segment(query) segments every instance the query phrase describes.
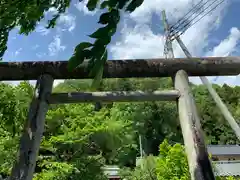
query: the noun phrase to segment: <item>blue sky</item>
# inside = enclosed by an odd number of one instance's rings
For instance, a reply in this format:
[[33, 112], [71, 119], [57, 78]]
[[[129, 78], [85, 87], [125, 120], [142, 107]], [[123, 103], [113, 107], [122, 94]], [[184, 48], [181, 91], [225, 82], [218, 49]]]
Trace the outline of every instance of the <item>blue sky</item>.
[[[89, 12], [85, 6], [86, 0], [80, 3], [76, 0], [73, 0], [71, 6], [65, 14], [60, 17], [56, 28], [49, 30], [44, 29], [45, 21], [40, 23], [35, 31], [28, 36], [18, 35], [18, 28], [11, 32], [8, 43], [8, 49], [4, 56], [4, 61], [21, 61], [68, 60], [72, 54], [75, 46], [82, 41], [92, 41], [87, 35], [95, 31], [99, 26], [97, 22], [102, 11]], [[109, 50], [109, 59], [153, 58], [163, 57], [163, 48], [164, 42], [163, 29], [161, 19], [161, 10], [165, 9], [169, 20], [172, 23], [183, 16], [192, 6], [192, 4], [196, 3], [200, 0], [145, 0], [143, 4], [132, 14], [123, 14], [117, 32], [108, 48]], [[239, 47], [240, 33], [240, 21], [238, 20], [239, 14], [240, 0], [225, 0], [223, 4], [219, 7], [211, 14], [207, 16], [189, 29], [181, 36], [186, 45], [194, 56], [236, 56], [240, 55]], [[221, 84], [226, 83], [230, 85], [240, 85], [240, 76], [235, 77], [212, 77], [209, 79], [215, 83]], [[174, 41], [173, 45], [175, 57], [181, 57], [185, 56]], [[50, 17], [56, 11], [53, 9], [46, 13], [46, 19]], [[200, 83], [199, 78], [190, 78], [194, 83]]]

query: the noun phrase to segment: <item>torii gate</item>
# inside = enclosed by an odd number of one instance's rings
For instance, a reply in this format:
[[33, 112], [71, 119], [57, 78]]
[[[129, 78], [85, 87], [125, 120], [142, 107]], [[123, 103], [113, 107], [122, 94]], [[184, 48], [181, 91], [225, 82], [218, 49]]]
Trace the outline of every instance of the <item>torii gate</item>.
[[189, 166], [190, 175], [193, 180], [211, 180], [215, 179], [204, 141], [203, 134], [200, 123], [200, 119], [192, 93], [189, 84], [188, 76], [209, 76], [232, 75], [236, 75], [240, 74], [240, 57], [207, 57], [205, 58], [197, 58], [151, 59], [119, 60], [109, 61], [105, 64], [103, 78], [121, 78], [144, 77], [175, 77], [174, 81], [174, 89], [165, 91], [145, 92], [138, 91], [134, 92], [88, 92], [52, 93], [53, 81], [56, 79], [84, 79], [91, 78], [85, 64], [70, 73], [67, 68], [67, 61], [47, 62], [4, 62], [0, 63], [0, 80], [37, 80], [36, 87], [36, 92], [30, 105], [29, 112], [24, 131], [20, 141], [19, 155], [11, 173], [10, 180], [32, 180], [44, 128], [45, 118], [49, 104], [71, 103], [92, 102], [100, 101], [107, 102], [149, 101], [177, 101], [178, 105], [179, 117], [183, 135]]

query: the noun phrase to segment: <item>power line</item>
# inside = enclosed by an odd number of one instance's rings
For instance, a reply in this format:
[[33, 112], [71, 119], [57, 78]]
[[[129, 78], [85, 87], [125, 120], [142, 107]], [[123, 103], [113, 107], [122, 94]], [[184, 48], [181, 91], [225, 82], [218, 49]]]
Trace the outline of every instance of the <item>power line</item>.
[[215, 6], [207, 12], [204, 14], [194, 22], [192, 21], [186, 24], [183, 28], [179, 30], [174, 32], [174, 33], [170, 35], [170, 39], [172, 39], [174, 37], [180, 32], [180, 34], [178, 36], [182, 35], [187, 29], [191, 27], [198, 22], [207, 15], [214, 10], [222, 3], [225, 1], [223, 0], [222, 0], [217, 4], [215, 5], [217, 6]]
[[[214, 10], [221, 4], [225, 1], [223, 0], [222, 0], [219, 2], [212, 8], [195, 21], [196, 22], [192, 22], [198, 17], [199, 17], [199, 15], [195, 17], [195, 18], [188, 22], [180, 29], [174, 29], [173, 31], [169, 32], [169, 37], [171, 40], [175, 39], [175, 36], [179, 36], [183, 34], [187, 29], [191, 27], [198, 22], [203, 18], [213, 11]], [[211, 6], [207, 6], [209, 7], [205, 8], [203, 12], [209, 8]], [[180, 33], [180, 34], [177, 33], [181, 32]], [[216, 0], [215, 2], [217, 2]]]
[[[198, 6], [205, 0], [200, 0], [197, 4], [193, 6], [191, 10], [188, 12], [181, 18], [173, 25], [171, 25], [169, 29], [176, 28], [174, 27], [178, 24], [181, 24], [181, 20], [182, 21], [193, 11], [194, 11], [195, 8], [197, 11]], [[202, 6], [208, 2], [210, 1], [206, 1]]]
[[[179, 30], [180, 26], [184, 26], [180, 28], [183, 28], [186, 27], [186, 24], [189, 24], [199, 16], [210, 7], [214, 5], [214, 3], [215, 3], [219, 0], [215, 0], [213, 1], [212, 2], [212, 3], [206, 7], [196, 14], [192, 14], [195, 15], [192, 19], [190, 19], [191, 17], [187, 19], [181, 24], [177, 27], [172, 28], [170, 32], [170, 33], [174, 31], [177, 31], [178, 28]], [[206, 5], [205, 3], [203, 6]], [[210, 2], [209, 0], [208, 2]], [[184, 24], [185, 23], [185, 26]]]

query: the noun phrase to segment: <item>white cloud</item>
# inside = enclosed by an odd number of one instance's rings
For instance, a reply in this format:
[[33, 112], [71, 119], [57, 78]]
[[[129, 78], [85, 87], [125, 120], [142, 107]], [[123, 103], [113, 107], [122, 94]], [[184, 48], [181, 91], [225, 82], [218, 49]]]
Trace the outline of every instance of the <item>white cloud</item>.
[[36, 32], [39, 33], [44, 36], [48, 35], [50, 33], [50, 29], [45, 28], [43, 25], [39, 25], [38, 27], [37, 25]]
[[54, 7], [53, 7], [49, 8], [49, 10], [45, 13], [48, 14], [50, 13], [52, 15], [56, 15], [58, 12], [56, 8]]
[[32, 50], [35, 50], [40, 47], [37, 43], [36, 46], [35, 44], [32, 48]]
[[74, 5], [79, 11], [84, 13], [84, 15], [91, 15], [92, 16], [96, 14], [97, 12], [97, 10], [91, 11], [90, 12], [86, 6], [88, 1], [89, 0], [84, 0], [80, 2], [78, 2], [75, 4]]
[[[56, 29], [51, 29], [53, 28], [47, 29], [45, 26], [47, 25], [44, 23], [39, 23], [36, 29], [36, 32], [39, 33], [44, 36], [48, 35], [51, 32], [56, 30], [58, 34], [62, 32], [67, 30], [67, 31], [71, 32], [75, 29], [76, 25], [76, 16], [73, 15], [67, 12], [65, 13], [60, 15], [60, 16], [57, 21]], [[51, 16], [47, 19], [52, 19], [53, 17], [53, 15], [57, 14], [57, 9], [55, 8], [50, 8], [45, 14], [45, 16]]]
[[19, 49], [15, 51], [15, 56], [18, 56], [19, 54], [22, 50], [22, 48], [19, 48]]
[[[152, 24], [151, 20], [153, 15], [156, 14], [159, 19], [159, 23], [161, 23], [161, 10], [165, 9], [169, 21], [174, 22], [185, 14], [191, 8], [193, 3], [199, 2], [199, 0], [181, 0], [177, 1], [171, 0], [153, 0], [149, 1], [144, 1], [143, 5], [130, 15], [130, 18], [134, 20], [136, 23], [135, 27], [131, 27], [129, 24], [125, 23], [123, 28], [121, 31], [121, 38], [114, 44], [110, 46], [110, 51], [114, 59], [158, 58], [163, 57], [164, 41], [164, 35], [160, 33], [154, 33], [149, 24]], [[187, 30], [181, 37], [184, 43], [192, 54], [195, 56], [203, 56], [207, 53], [203, 49], [207, 47], [210, 40], [210, 33], [220, 27], [223, 17], [230, 2], [225, 2], [219, 6], [216, 10], [206, 16]], [[220, 56], [229, 55], [234, 51], [240, 36], [239, 30], [236, 28], [232, 28], [229, 36], [219, 44], [219, 46], [214, 48], [212, 55]], [[210, 81], [221, 84], [223, 82], [228, 82], [228, 84], [233, 84], [240, 81], [240, 80], [236, 81], [236, 77], [226, 77], [221, 79], [213, 77], [210, 77]], [[175, 40], [173, 44], [174, 53], [175, 57], [186, 57]], [[190, 78], [192, 82], [199, 84], [201, 82], [199, 78]]]
[[[176, 19], [182, 17], [187, 10], [191, 8], [193, 3], [196, 2], [200, 1], [198, 0], [177, 0], [179, 1], [173, 0], [145, 0], [141, 6], [137, 9], [130, 15], [132, 19], [139, 23], [146, 23], [150, 22], [153, 14], [158, 14], [156, 15], [161, 16], [161, 11], [164, 10], [165, 10], [169, 20], [171, 21]], [[173, 15], [174, 13], [174, 17]]]
[[[160, 17], [161, 10], [166, 9], [167, 14], [170, 20], [179, 19], [180, 15], [185, 14], [192, 6], [193, 0], [181, 0], [176, 2], [172, 0], [153, 0], [149, 1], [144, 1], [143, 5], [130, 15], [130, 19], [131, 18], [136, 21], [137, 25], [133, 28], [129, 27], [126, 23], [123, 29], [121, 38], [116, 44], [111, 46], [110, 49], [112, 53], [114, 58], [124, 58], [149, 57], [147, 58], [156, 57], [163, 57], [163, 48], [164, 44], [163, 39], [163, 34], [157, 33], [153, 33], [152, 29], [147, 25], [151, 20], [153, 14], [157, 14], [159, 18], [159, 25], [161, 22]], [[223, 10], [228, 5], [223, 3], [219, 8], [212, 13], [204, 17], [201, 21], [197, 23], [193, 26], [188, 29], [181, 37], [183, 41], [193, 55], [197, 56], [201, 55], [203, 50], [208, 44], [209, 33], [217, 26], [219, 25], [221, 18], [221, 14]], [[182, 51], [176, 42], [173, 42], [174, 53], [176, 57], [180, 57], [184, 56]], [[174, 13], [175, 16], [169, 16]], [[129, 47], [132, 50], [129, 53]], [[198, 3], [198, 0], [193, 1]], [[150, 46], [151, 48], [145, 47]], [[214, 23], [217, 21], [219, 23]]]
[[39, 52], [35, 54], [37, 55], [36, 56], [41, 59], [42, 58], [47, 55], [47, 53]]
[[118, 42], [114, 45], [110, 47], [110, 52], [111, 50], [114, 59], [127, 59], [134, 58], [132, 59], [143, 58], [155, 58], [161, 56], [162, 56], [164, 39], [163, 40], [163, 36], [154, 34], [149, 27], [150, 26], [144, 25], [140, 25], [142, 26], [136, 26], [135, 28], [131, 29], [130, 29], [126, 27], [122, 30], [122, 34], [123, 34], [121, 41]]
[[[211, 56], [218, 57], [222, 56], [222, 57], [226, 56], [230, 56], [235, 51], [238, 44], [240, 40], [240, 31], [236, 27], [232, 27], [230, 30], [230, 34], [216, 46], [215, 46], [211, 52], [207, 52], [206, 55], [207, 56]], [[221, 85], [226, 84], [233, 86], [234, 85], [240, 85], [240, 76], [211, 76], [213, 77], [208, 77], [209, 80], [213, 82]], [[198, 78], [191, 78], [192, 81], [198, 84], [200, 83], [200, 79]]]
[[61, 41], [60, 36], [56, 35], [54, 38], [54, 40], [49, 44], [48, 48], [49, 54], [50, 56], [54, 56], [58, 54], [60, 51], [64, 51], [66, 47], [62, 45], [61, 46]]
[[60, 30], [64, 31], [67, 30], [70, 32], [71, 32], [75, 29], [76, 25], [76, 17], [70, 14], [64, 14], [60, 16], [58, 20], [58, 23], [64, 27]]
[[236, 47], [239, 42], [240, 38], [240, 32], [238, 28], [234, 27], [232, 27], [230, 31], [230, 33], [228, 37], [222, 41], [221, 40], [220, 44], [215, 47], [214, 47], [212, 52], [207, 52], [208, 56], [228, 56], [236, 50]]

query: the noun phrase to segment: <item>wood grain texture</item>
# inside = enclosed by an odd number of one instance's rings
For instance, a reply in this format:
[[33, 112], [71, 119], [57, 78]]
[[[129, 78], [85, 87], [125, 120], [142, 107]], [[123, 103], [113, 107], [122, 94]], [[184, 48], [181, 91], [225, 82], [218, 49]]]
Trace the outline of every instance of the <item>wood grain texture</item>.
[[215, 179], [211, 163], [209, 159], [207, 150], [204, 142], [204, 138], [200, 123], [200, 118], [198, 114], [195, 102], [189, 86], [188, 76], [186, 72], [182, 70], [177, 72], [175, 80], [175, 88], [180, 92], [180, 96], [178, 100], [178, 107], [180, 123], [182, 131], [188, 161], [189, 169], [191, 176], [191, 180], [215, 180]]
[[44, 129], [45, 117], [48, 110], [48, 103], [46, 100], [47, 95], [51, 93], [53, 84], [53, 78], [48, 75], [44, 75], [37, 81], [36, 90], [37, 92], [30, 105], [29, 111], [28, 118], [26, 122], [23, 134], [20, 140], [19, 154], [11, 172], [10, 180], [32, 180], [35, 167], [42, 136]]
[[179, 95], [178, 91], [174, 90], [167, 90], [165, 91], [144, 92], [140, 91], [127, 91], [107, 92], [82, 92], [62, 93], [54, 93], [49, 96], [48, 101], [51, 104], [74, 103], [76, 103], [99, 102], [97, 101], [104, 102], [129, 102], [150, 101], [176, 101], [179, 96]]
[[[230, 75], [236, 75], [240, 74], [240, 57], [208, 57], [204, 58], [183, 58], [165, 59], [166, 58], [159, 59], [148, 59], [120, 60], [115, 60], [109, 61], [105, 64], [103, 76], [105, 78], [149, 77], [169, 77], [174, 76], [177, 71], [182, 69], [187, 72], [189, 76], [207, 76]], [[83, 64], [78, 68], [70, 72], [67, 67], [68, 61], [58, 61], [54, 62], [44, 61], [42, 62], [0, 62], [0, 80], [33, 80], [37, 79], [40, 75], [45, 74], [49, 74], [55, 79], [82, 79], [93, 78], [89, 76], [89, 71], [86, 63]]]

